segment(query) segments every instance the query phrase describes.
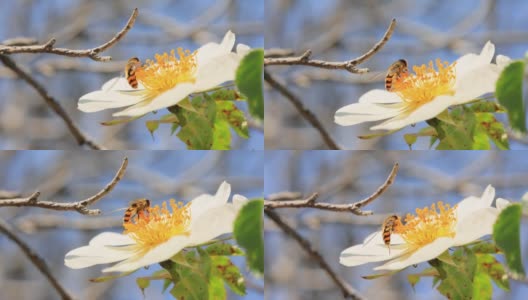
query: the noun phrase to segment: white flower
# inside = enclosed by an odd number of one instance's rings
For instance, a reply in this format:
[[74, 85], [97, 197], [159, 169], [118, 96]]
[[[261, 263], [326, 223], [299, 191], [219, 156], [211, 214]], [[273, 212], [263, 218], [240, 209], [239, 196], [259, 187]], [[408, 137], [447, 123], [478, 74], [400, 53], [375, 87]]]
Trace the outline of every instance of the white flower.
[[192, 53], [178, 48], [177, 53], [177, 58], [173, 49], [170, 54], [155, 55], [156, 61], [147, 60], [146, 64], [136, 70], [136, 77], [139, 84], [138, 89], [132, 89], [125, 78], [114, 78], [104, 84], [101, 90], [89, 93], [81, 97], [78, 103], [79, 110], [86, 112], [94, 112], [114, 108], [129, 107], [112, 115], [117, 116], [141, 116], [147, 113], [175, 105], [191, 94], [205, 91], [218, 86], [223, 83], [234, 80], [237, 68], [242, 58], [249, 52], [250, 47], [239, 43], [236, 48], [236, 53], [232, 51], [235, 41], [235, 34], [228, 30], [220, 44], [210, 43], [204, 45]]
[[384, 264], [373, 269], [376, 270], [399, 270], [418, 263], [428, 261], [438, 256], [451, 247], [468, 244], [492, 233], [493, 226], [501, 210], [509, 204], [508, 200], [499, 198], [496, 202], [496, 207], [491, 206], [495, 196], [495, 189], [489, 185], [480, 197], [472, 196], [464, 199], [453, 208], [440, 202], [430, 208], [416, 209], [416, 216], [408, 214], [404, 222], [396, 227], [396, 233], [391, 234], [390, 253], [388, 247], [384, 244], [381, 231], [377, 231], [366, 238], [363, 244], [356, 245], [344, 250], [340, 256], [340, 263], [346, 266], [355, 266], [371, 262], [376, 262], [390, 260]]
[[186, 205], [177, 204], [172, 200], [170, 204], [172, 212], [167, 209], [167, 204], [163, 203], [162, 207], [156, 206], [149, 209], [148, 217], [138, 218], [136, 222], [127, 224], [125, 233], [104, 232], [94, 237], [88, 245], [69, 251], [65, 257], [65, 265], [71, 268], [76, 269], [120, 261], [120, 263], [102, 270], [105, 272], [126, 272], [167, 260], [185, 248], [205, 243], [223, 234], [232, 232], [235, 219], [240, 209], [247, 199], [240, 195], [233, 195], [233, 203], [227, 203], [232, 189], [228, 183], [223, 182], [215, 195], [203, 194], [194, 199]]
[[473, 53], [464, 55], [450, 65], [437, 59], [436, 64], [438, 70], [435, 71], [432, 60], [428, 66], [413, 67], [415, 74], [410, 74], [401, 78], [393, 78], [392, 91], [374, 89], [360, 96], [359, 102], [342, 107], [335, 113], [335, 122], [340, 125], [347, 126], [373, 121], [387, 120], [369, 129], [374, 130], [396, 130], [406, 126], [430, 119], [435, 117], [452, 105], [468, 103], [487, 93], [494, 92], [496, 82], [502, 70], [510, 61], [508, 57], [500, 55], [496, 56], [496, 64], [491, 63], [495, 50], [495, 45], [488, 41], [479, 55]]

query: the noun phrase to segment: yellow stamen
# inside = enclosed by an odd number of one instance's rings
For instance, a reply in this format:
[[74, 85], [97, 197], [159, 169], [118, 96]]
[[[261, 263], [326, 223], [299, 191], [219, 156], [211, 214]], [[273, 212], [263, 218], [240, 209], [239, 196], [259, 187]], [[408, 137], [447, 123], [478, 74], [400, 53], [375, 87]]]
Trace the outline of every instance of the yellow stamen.
[[428, 66], [424, 65], [418, 66], [413, 66], [413, 70], [415, 74], [409, 74], [394, 78], [392, 85], [392, 91], [397, 93], [404, 101], [406, 105], [405, 111], [410, 112], [431, 101], [435, 98], [442, 95], [455, 95], [454, 87], [456, 76], [455, 62], [450, 65], [447, 61], [442, 63], [440, 59], [436, 59], [436, 71], [432, 61], [429, 62]]
[[167, 207], [167, 203], [163, 201], [161, 209], [158, 205], [148, 208], [148, 214], [143, 214], [142, 217], [138, 217], [135, 223], [132, 222], [124, 224], [124, 234], [127, 234], [137, 242], [136, 246], [139, 252], [143, 253], [168, 240], [173, 236], [189, 234], [189, 227], [191, 218], [189, 205], [184, 205], [180, 202], [178, 203], [172, 198], [169, 204], [172, 211], [171, 213]]
[[405, 218], [405, 222], [399, 223], [394, 230], [397, 233], [401, 235], [401, 236], [411, 248], [419, 248], [428, 244], [441, 237], [448, 237], [453, 238], [455, 235], [455, 227], [457, 218], [455, 212], [456, 205], [453, 207], [440, 201], [436, 205], [432, 204], [430, 208], [426, 207], [422, 209], [415, 209], [416, 215], [407, 214]]
[[151, 60], [147, 60], [145, 64], [136, 70], [136, 78], [145, 88], [145, 96], [146, 100], [152, 100], [157, 96], [181, 83], [193, 83], [197, 80], [195, 76], [197, 66], [196, 59], [196, 51], [191, 53], [189, 50], [184, 50], [181, 48], [177, 48], [177, 53], [179, 57], [177, 58], [175, 54], [175, 50], [171, 50], [170, 54], [164, 53], [162, 55], [158, 54], [155, 55], [155, 61]]

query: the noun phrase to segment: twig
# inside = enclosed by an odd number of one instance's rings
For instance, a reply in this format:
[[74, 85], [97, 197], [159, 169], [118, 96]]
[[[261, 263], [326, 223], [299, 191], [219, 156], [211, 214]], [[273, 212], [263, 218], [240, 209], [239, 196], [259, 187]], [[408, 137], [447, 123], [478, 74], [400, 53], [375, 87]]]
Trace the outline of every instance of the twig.
[[54, 47], [56, 40], [53, 38], [44, 44], [39, 45], [21, 46], [8, 46], [0, 47], [0, 54], [6, 55], [20, 53], [48, 53], [72, 57], [88, 57], [97, 61], [111, 61], [111, 56], [100, 56], [99, 54], [116, 44], [120, 40], [121, 40], [132, 27], [138, 15], [138, 9], [135, 8], [127, 23], [123, 29], [116, 34], [107, 42], [97, 47], [84, 50], [75, 50], [64, 48], [58, 48]]
[[359, 69], [356, 66], [364, 62], [369, 59], [383, 47], [391, 37], [396, 25], [396, 19], [393, 19], [390, 24], [381, 40], [380, 40], [370, 49], [362, 55], [354, 59], [340, 62], [331, 62], [311, 59], [312, 50], [308, 50], [300, 56], [296, 57], [264, 58], [264, 65], [302, 65], [328, 69], [341, 69], [346, 70], [352, 73], [365, 73], [369, 70], [365, 68]]
[[5, 235], [11, 240], [17, 244], [22, 251], [31, 261], [48, 280], [55, 290], [60, 294], [62, 299], [74, 299], [61, 285], [57, 279], [52, 275], [50, 270], [45, 261], [40, 257], [24, 242], [10, 229], [10, 227], [4, 220], [0, 219], [0, 231]]
[[399, 168], [399, 164], [397, 162], [394, 166], [385, 182], [372, 194], [368, 197], [352, 204], [344, 204], [322, 203], [316, 201], [318, 194], [314, 193], [306, 199], [300, 200], [278, 201], [271, 201], [267, 200], [264, 204], [265, 208], [275, 209], [278, 208], [301, 208], [306, 207], [319, 209], [323, 210], [338, 211], [342, 212], [347, 211], [357, 215], [370, 215], [374, 213], [371, 211], [362, 211], [361, 208], [367, 205], [384, 193], [393, 182]]
[[309, 110], [305, 108], [299, 98], [290, 91], [283, 85], [276, 80], [272, 75], [265, 70], [264, 73], [264, 78], [268, 84], [278, 91], [290, 101], [296, 108], [299, 112], [314, 128], [318, 130], [321, 136], [328, 147], [333, 150], [338, 150], [340, 149], [333, 139], [331, 138], [329, 134], [324, 128], [321, 123], [313, 113]]
[[71, 218], [60, 215], [48, 214], [33, 214], [26, 217], [18, 219], [14, 224], [17, 229], [27, 234], [31, 234], [41, 230], [64, 229], [82, 231], [90, 231], [122, 227], [122, 219], [115, 216], [110, 216], [87, 218]]
[[280, 218], [279, 215], [269, 208], [265, 208], [264, 211], [267, 217], [268, 217], [288, 235], [295, 239], [300, 246], [313, 258], [330, 277], [339, 288], [342, 292], [345, 298], [358, 299], [363, 299], [363, 297], [347, 283], [342, 279], [333, 271], [328, 263], [324, 259], [319, 252], [314, 249], [313, 248], [310, 243], [306, 240]]
[[27, 198], [6, 199], [0, 200], [0, 207], [7, 206], [11, 206], [20, 207], [24, 206], [37, 207], [62, 211], [76, 211], [85, 215], [98, 215], [102, 212], [98, 209], [88, 209], [87, 207], [95, 203], [101, 199], [111, 191], [122, 178], [128, 164], [128, 159], [125, 158], [113, 179], [100, 191], [96, 194], [86, 199], [80, 201], [67, 203], [63, 203], [48, 201], [39, 201], [40, 192], [37, 191]]
[[12, 59], [5, 55], [0, 55], [0, 60], [6, 67], [10, 69], [17, 74], [20, 78], [24, 80], [35, 89], [38, 93], [44, 100], [49, 107], [58, 115], [62, 118], [71, 133], [77, 141], [79, 145], [85, 145], [91, 148], [96, 150], [100, 150], [104, 149], [104, 148], [85, 136], [85, 134], [75, 125], [73, 121], [67, 113], [58, 102], [52, 97], [48, 94], [47, 90], [30, 75], [20, 68]]

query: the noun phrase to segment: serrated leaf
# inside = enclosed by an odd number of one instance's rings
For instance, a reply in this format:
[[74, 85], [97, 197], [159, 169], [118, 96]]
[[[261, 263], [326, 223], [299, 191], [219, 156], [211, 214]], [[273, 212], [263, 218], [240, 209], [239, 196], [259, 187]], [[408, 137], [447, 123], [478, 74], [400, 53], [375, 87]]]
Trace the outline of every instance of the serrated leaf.
[[520, 239], [520, 224], [522, 213], [522, 208], [520, 204], [512, 204], [503, 209], [499, 215], [493, 229], [493, 238], [496, 244], [504, 253], [508, 267], [512, 272], [524, 276], [525, 274], [524, 268], [522, 263], [522, 259]]
[[204, 95], [204, 97], [197, 97], [192, 100], [193, 106], [197, 109], [198, 113], [184, 110], [175, 112], [182, 115], [185, 120], [185, 124], [181, 124], [181, 129], [177, 134], [178, 138], [186, 144], [188, 149], [197, 150], [210, 150], [213, 144], [214, 134], [213, 128], [216, 112], [216, 107], [215, 102]]
[[240, 92], [244, 94], [247, 98], [250, 114], [254, 117], [260, 120], [264, 120], [264, 110], [263, 87], [263, 69], [264, 53], [263, 49], [255, 49], [246, 55], [241, 61], [236, 73], [236, 84]]
[[165, 261], [160, 263], [161, 266], [168, 271], [171, 275], [173, 286], [170, 292], [176, 299], [189, 299], [196, 300], [201, 299], [208, 300], [209, 293], [208, 284], [210, 278], [212, 265], [211, 260], [207, 253], [203, 250], [199, 248], [196, 248], [197, 252], [191, 251], [174, 256], [171, 260]]
[[481, 100], [480, 100], [471, 104], [469, 107], [470, 110], [477, 113], [503, 113], [506, 111], [500, 105], [493, 101]]
[[482, 132], [501, 150], [509, 150], [509, 143], [507, 134], [503, 124], [497, 120], [493, 114], [489, 113], [476, 113], [477, 123], [477, 130]]
[[481, 241], [477, 243], [470, 249], [475, 253], [480, 254], [494, 254], [499, 252], [501, 250], [499, 249], [498, 249], [494, 243]]
[[264, 273], [264, 252], [263, 229], [263, 200], [261, 199], [248, 201], [240, 210], [234, 224], [234, 237], [239, 245], [246, 250], [246, 258], [248, 263], [249, 269], [259, 275]]
[[206, 279], [201, 275], [186, 268], [181, 268], [178, 272], [181, 277], [178, 281], [174, 282], [174, 285], [170, 292], [176, 299], [199, 300], [209, 300], [209, 294], [208, 285]]
[[493, 255], [489, 254], [477, 254], [478, 270], [487, 275], [498, 287], [504, 290], [508, 291], [510, 290], [509, 279], [506, 274], [504, 267]]
[[231, 89], [221, 89], [216, 91], [215, 91], [210, 94], [211, 98], [212, 98], [216, 101], [234, 101], [245, 100], [245, 99], [242, 94], [241, 95], [238, 91]]
[[232, 263], [228, 257], [224, 256], [212, 256], [213, 271], [213, 275], [222, 278], [225, 283], [229, 286], [232, 291], [239, 295], [245, 295], [246, 293], [245, 281], [238, 267]]
[[210, 300], [223, 300], [227, 299], [227, 295], [223, 280], [220, 277], [212, 276], [209, 282], [209, 292], [208, 290]]
[[197, 113], [198, 112], [196, 108], [194, 107], [189, 98], [190, 97], [188, 97], [183, 100], [177, 103], [177, 106], [186, 110]]
[[525, 63], [519, 60], [520, 61], [514, 61], [504, 68], [497, 81], [496, 86], [496, 96], [499, 102], [507, 111], [509, 121], [512, 128], [517, 131], [526, 132], [526, 124], [525, 107], [522, 96], [523, 90], [522, 84], [524, 75]]
[[213, 143], [210, 150], [230, 150], [231, 146], [231, 133], [229, 125], [226, 121], [222, 119], [216, 118], [214, 125], [213, 132], [214, 132], [213, 139]]
[[244, 253], [238, 246], [229, 244], [227, 243], [215, 243], [205, 248], [205, 251], [211, 256], [240, 256], [244, 255]]
[[477, 264], [476, 257], [468, 248], [460, 248], [453, 253], [452, 258], [456, 265], [450, 265], [436, 259], [430, 262], [432, 266], [436, 268], [439, 274], [440, 280], [437, 289], [440, 293], [450, 299], [472, 299], [473, 291], [473, 281]]
[[436, 148], [438, 150], [470, 150], [474, 148], [474, 134], [476, 123], [475, 113], [472, 112], [468, 113], [463, 107], [461, 108], [453, 109], [451, 119], [455, 125], [447, 123], [435, 118], [426, 122], [436, 130], [439, 142]]
[[490, 279], [486, 274], [479, 272], [477, 272], [474, 277], [473, 282], [473, 295], [471, 299], [480, 299], [484, 300], [488, 299], [490, 300], [492, 299], [493, 289], [492, 284]]
[[249, 138], [249, 132], [248, 123], [242, 111], [238, 109], [234, 102], [216, 102], [217, 112], [217, 119], [226, 120], [230, 125], [240, 137], [245, 138]]

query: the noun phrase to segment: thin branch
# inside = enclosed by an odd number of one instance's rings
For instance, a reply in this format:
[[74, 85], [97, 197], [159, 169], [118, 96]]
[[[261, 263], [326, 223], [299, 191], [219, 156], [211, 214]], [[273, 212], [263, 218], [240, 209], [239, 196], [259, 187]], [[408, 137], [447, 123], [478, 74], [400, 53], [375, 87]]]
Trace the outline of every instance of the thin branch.
[[116, 44], [120, 40], [121, 40], [132, 27], [138, 15], [138, 9], [135, 8], [127, 23], [123, 29], [116, 34], [107, 42], [94, 48], [83, 50], [75, 50], [64, 48], [58, 48], [54, 47], [56, 40], [53, 38], [44, 44], [39, 45], [21, 46], [6, 46], [0, 47], [0, 55], [2, 54], [6, 55], [20, 53], [48, 53], [72, 57], [88, 57], [97, 61], [111, 61], [111, 56], [100, 56], [99, 54]]
[[122, 178], [128, 164], [128, 159], [125, 158], [113, 179], [100, 191], [96, 194], [86, 199], [80, 201], [67, 203], [63, 203], [48, 201], [39, 201], [40, 192], [37, 191], [30, 196], [26, 198], [4, 199], [0, 200], [0, 207], [7, 206], [11, 206], [20, 207], [24, 206], [45, 208], [47, 209], [63, 211], [76, 211], [85, 215], [98, 215], [102, 212], [98, 209], [88, 209], [87, 207], [94, 204], [101, 199], [111, 191]]
[[44, 86], [39, 83], [28, 73], [23, 70], [8, 56], [0, 54], [0, 61], [8, 68], [17, 74], [20, 78], [24, 80], [35, 89], [53, 111], [62, 118], [71, 133], [77, 141], [79, 145], [85, 145], [96, 150], [103, 150], [104, 148], [85, 136], [85, 134], [75, 125], [73, 121], [57, 100], [50, 96]]
[[311, 59], [312, 51], [308, 50], [300, 56], [294, 57], [277, 57], [273, 58], [269, 57], [264, 59], [264, 65], [302, 65], [328, 69], [341, 69], [346, 70], [352, 73], [365, 73], [369, 71], [366, 68], [358, 69], [357, 66], [371, 58], [375, 54], [380, 51], [390, 38], [391, 37], [396, 25], [396, 19], [393, 19], [382, 38], [370, 49], [362, 55], [354, 59], [340, 62], [331, 62]]
[[5, 235], [11, 240], [17, 244], [22, 251], [39, 270], [48, 280], [55, 290], [60, 294], [62, 299], [73, 299], [73, 298], [52, 274], [48, 266], [44, 260], [40, 257], [24, 242], [11, 230], [9, 225], [5, 221], [0, 219], [0, 231]]
[[321, 123], [313, 113], [309, 110], [305, 108], [299, 98], [290, 91], [283, 85], [276, 80], [272, 75], [265, 70], [264, 73], [264, 78], [267, 83], [271, 86], [278, 91], [290, 101], [304, 118], [317, 130], [328, 147], [333, 150], [339, 150], [339, 147], [336, 143], [331, 137], [329, 133], [325, 130]]
[[347, 211], [357, 215], [370, 215], [374, 213], [371, 211], [364, 211], [360, 209], [367, 205], [384, 193], [393, 182], [399, 168], [399, 164], [395, 163], [387, 179], [375, 192], [368, 197], [364, 199], [351, 204], [344, 204], [322, 203], [316, 201], [318, 194], [314, 193], [306, 199], [301, 200], [279, 201], [265, 201], [264, 206], [271, 209], [282, 208], [301, 208], [306, 207], [324, 210], [336, 211], [343, 212]]
[[288, 235], [289, 235], [315, 260], [334, 282], [339, 288], [342, 292], [344, 297], [354, 299], [364, 299], [361, 295], [342, 279], [332, 270], [330, 266], [324, 259], [320, 253], [313, 248], [311, 244], [280, 218], [279, 215], [269, 208], [265, 208], [264, 213], [265, 211], [266, 216], [268, 217]]

